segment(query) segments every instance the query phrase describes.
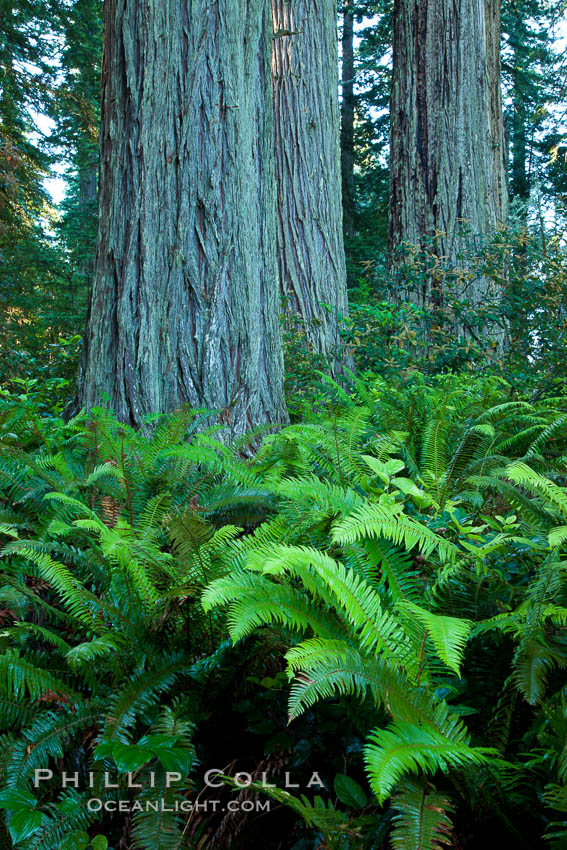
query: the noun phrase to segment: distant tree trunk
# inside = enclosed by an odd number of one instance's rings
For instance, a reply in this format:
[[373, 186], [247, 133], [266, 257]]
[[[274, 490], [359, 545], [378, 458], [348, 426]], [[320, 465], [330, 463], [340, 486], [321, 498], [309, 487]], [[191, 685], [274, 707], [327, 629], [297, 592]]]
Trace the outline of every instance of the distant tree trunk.
[[[79, 170], [78, 176], [79, 180], [79, 189], [78, 208], [75, 212], [82, 224], [85, 235], [96, 232], [97, 196], [98, 158], [95, 152], [88, 156], [87, 162]], [[87, 293], [90, 289], [94, 277], [95, 261], [95, 244], [94, 240], [88, 243], [88, 250], [82, 251], [78, 264], [83, 274]]]
[[329, 356], [331, 368], [336, 372], [341, 345], [338, 317], [347, 313], [346, 273], [342, 229], [341, 181], [340, 167], [336, 9], [334, 0], [273, 0], [273, 72], [275, 115], [275, 148], [278, 201], [278, 236], [277, 243], [280, 284], [288, 312], [301, 317], [309, 346], [316, 352]]
[[96, 156], [90, 156], [87, 163], [86, 167], [80, 170], [79, 175], [79, 201], [81, 206], [86, 207], [91, 205], [96, 202], [97, 194], [97, 178], [98, 164]]
[[271, 35], [269, 11], [264, 1], [155, 0], [148, 3], [106, 0], [102, 82], [102, 125], [97, 258], [79, 387], [79, 401], [87, 408], [100, 403], [102, 392], [122, 420], [138, 426], [146, 414], [170, 411], [185, 403], [222, 411], [221, 420], [236, 434], [262, 422], [284, 422], [283, 363], [278, 317], [273, 135], [270, 65]]
[[[461, 250], [468, 244], [462, 235], [463, 228], [470, 232], [472, 238], [490, 235], [507, 218], [506, 154], [504, 142], [500, 74], [500, 0], [394, 0], [394, 61], [391, 118], [391, 245], [395, 265], [397, 251], [406, 243], [412, 246], [431, 246], [443, 265], [454, 265]], [[468, 282], [461, 295], [474, 305], [482, 302], [493, 288], [487, 279], [478, 277]], [[443, 300], [443, 292], [434, 280], [429, 280], [420, 293], [408, 293], [408, 297], [426, 306]]]
[[341, 159], [343, 210], [343, 227], [345, 239], [349, 239], [354, 236], [355, 228], [354, 162], [354, 121], [355, 109], [354, 86], [354, 29], [353, 0], [343, 0], [342, 68], [341, 132]]
[[[510, 188], [511, 196], [525, 202], [529, 201], [530, 189], [528, 171], [528, 143], [526, 98], [523, 85], [523, 81], [527, 71], [525, 66], [529, 59], [528, 51], [524, 47], [523, 38], [526, 34], [526, 27], [525, 20], [519, 11], [514, 16], [514, 25], [508, 37], [509, 44], [512, 54], [511, 68], [512, 84], [512, 112], [510, 124], [511, 150], [512, 155]], [[527, 208], [522, 216], [527, 219]]]
[[512, 196], [526, 202], [530, 195], [530, 190], [527, 166], [528, 146], [526, 122], [527, 120], [525, 103], [520, 93], [515, 91], [513, 96], [512, 139], [512, 161], [511, 192]]

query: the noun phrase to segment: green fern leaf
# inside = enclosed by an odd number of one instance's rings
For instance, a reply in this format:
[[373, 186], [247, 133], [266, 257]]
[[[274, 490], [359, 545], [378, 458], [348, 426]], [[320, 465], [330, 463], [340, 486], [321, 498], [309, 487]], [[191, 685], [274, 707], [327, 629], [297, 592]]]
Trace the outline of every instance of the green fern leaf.
[[468, 620], [438, 615], [408, 601], [400, 601], [399, 607], [409, 612], [422, 622], [441, 660], [459, 676], [464, 651], [473, 623]]
[[381, 804], [387, 799], [395, 785], [408, 774], [430, 774], [440, 771], [446, 773], [453, 769], [485, 765], [490, 762], [490, 757], [498, 757], [498, 751], [490, 748], [472, 748], [461, 741], [452, 741], [442, 735], [430, 726], [420, 726], [406, 722], [398, 722], [385, 729], [376, 729], [369, 737], [370, 742], [366, 745], [364, 754], [367, 771], [372, 789]]
[[444, 847], [453, 846], [452, 825], [447, 813], [453, 810], [453, 806], [448, 798], [427, 787], [422, 782], [406, 780], [400, 784], [398, 791], [391, 801], [392, 806], [398, 813], [395, 817], [390, 838], [393, 850], [440, 850]]

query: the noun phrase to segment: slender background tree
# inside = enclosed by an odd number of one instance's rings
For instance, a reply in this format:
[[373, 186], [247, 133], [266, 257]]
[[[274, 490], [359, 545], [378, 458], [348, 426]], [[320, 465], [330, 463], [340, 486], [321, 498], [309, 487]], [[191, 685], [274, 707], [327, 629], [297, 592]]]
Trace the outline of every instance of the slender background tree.
[[97, 221], [97, 190], [100, 114], [100, 86], [103, 0], [74, 0], [71, 8], [63, 10], [61, 16], [61, 27], [64, 44], [61, 59], [60, 83], [57, 88], [52, 111], [56, 126], [52, 139], [64, 153], [67, 166], [66, 181], [66, 194], [62, 208], [61, 228], [63, 239], [72, 259], [73, 288], [80, 307], [93, 280]]
[[341, 164], [344, 232], [345, 240], [353, 238], [355, 231], [354, 157], [354, 127], [355, 111], [354, 78], [355, 74], [354, 55], [354, 0], [343, 0], [342, 20], [341, 87]]
[[58, 328], [65, 327], [69, 309], [66, 259], [54, 235], [56, 214], [44, 182], [52, 163], [45, 127], [37, 120], [51, 109], [55, 73], [59, 4], [54, 0], [23, 0], [17, 3], [0, 0], [0, 378], [24, 376], [40, 351], [56, 340]]

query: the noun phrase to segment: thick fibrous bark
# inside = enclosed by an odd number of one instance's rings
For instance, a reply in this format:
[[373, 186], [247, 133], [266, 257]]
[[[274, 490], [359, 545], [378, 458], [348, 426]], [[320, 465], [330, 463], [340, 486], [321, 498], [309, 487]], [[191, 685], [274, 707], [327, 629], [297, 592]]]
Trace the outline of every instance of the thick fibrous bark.
[[339, 318], [347, 313], [346, 273], [342, 229], [341, 184], [340, 166], [336, 10], [332, 0], [273, 0], [273, 80], [274, 86], [276, 175], [278, 191], [278, 257], [280, 284], [288, 312], [301, 316], [309, 344], [317, 352], [329, 356], [331, 367], [336, 369], [340, 345]]
[[[391, 113], [391, 246], [395, 263], [396, 252], [403, 244], [432, 248], [447, 266], [454, 265], [465, 244], [470, 244], [470, 238], [487, 236], [507, 220], [506, 155], [503, 134], [499, 47], [500, 47], [500, 0], [394, 0], [394, 68]], [[484, 277], [471, 280], [461, 295], [473, 304], [481, 302], [491, 284]], [[424, 291], [407, 297], [417, 297], [424, 305], [436, 300], [435, 281], [430, 281]], [[470, 233], [469, 242], [463, 241], [463, 229]]]
[[222, 411], [221, 420], [236, 434], [262, 422], [284, 422], [283, 367], [278, 317], [279, 309], [276, 257], [276, 220], [270, 61], [272, 24], [265, 0], [109, 0], [105, 3], [99, 220], [96, 272], [91, 301], [78, 399], [87, 408], [99, 403], [102, 392], [122, 420], [138, 425], [147, 413], [172, 411], [184, 403]]
[[354, 236], [355, 229], [354, 224], [355, 206], [354, 183], [354, 122], [355, 108], [354, 85], [354, 18], [352, 8], [353, 0], [343, 0], [342, 68], [341, 132], [341, 158], [344, 236], [347, 240]]

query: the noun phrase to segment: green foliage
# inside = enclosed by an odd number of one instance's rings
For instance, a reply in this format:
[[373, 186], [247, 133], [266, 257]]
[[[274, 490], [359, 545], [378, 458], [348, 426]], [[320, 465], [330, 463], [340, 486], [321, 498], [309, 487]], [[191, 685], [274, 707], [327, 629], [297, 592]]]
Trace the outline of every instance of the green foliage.
[[[100, 52], [100, 2], [80, 0], [72, 4], [67, 0], [28, 0], [15, 4], [2, 0], [0, 7], [2, 30], [0, 37], [0, 300], [0, 384], [14, 391], [16, 382], [36, 382], [48, 398], [49, 390], [42, 381], [68, 382], [74, 374], [77, 360], [77, 334], [81, 333], [86, 306], [85, 258], [79, 254], [76, 243], [81, 242], [83, 254], [93, 254], [96, 199], [96, 179], [88, 213], [77, 200], [68, 199], [70, 209], [62, 224], [46, 188], [45, 179], [61, 175], [63, 162], [54, 171], [54, 153], [60, 160], [64, 145], [63, 133], [48, 133], [46, 117], [66, 115], [63, 124], [76, 124], [77, 113], [82, 113], [84, 101], [80, 99], [75, 66], [77, 47], [65, 47], [65, 36], [72, 37], [71, 18], [80, 7], [91, 6], [90, 24], [81, 31], [90, 35], [83, 49], [96, 57]], [[93, 103], [98, 103], [99, 71], [95, 63], [95, 72], [89, 81], [89, 95]], [[97, 106], [90, 124], [90, 146], [96, 153], [98, 130]], [[80, 236], [73, 239], [70, 218], [79, 224]], [[75, 88], [72, 97], [61, 97], [61, 88], [66, 89]], [[77, 134], [73, 139], [66, 138], [74, 152], [79, 143]], [[61, 238], [61, 225], [68, 236], [66, 245]], [[66, 73], [66, 83], [59, 87], [61, 72]], [[95, 152], [92, 165], [96, 174], [97, 158]], [[98, 14], [98, 30], [92, 24]]]
[[[76, 846], [117, 846], [124, 836], [135, 847], [185, 847], [205, 833], [226, 846], [235, 820], [180, 812], [175, 803], [205, 793], [198, 764], [209, 767], [220, 725], [232, 730], [242, 712], [244, 741], [258, 741], [256, 777], [271, 759], [322, 771], [338, 799], [291, 795], [279, 786], [265, 792], [289, 811], [290, 833], [337, 848], [395, 846], [440, 848], [455, 834], [478, 830], [472, 811], [486, 806], [506, 824], [516, 821], [533, 837], [561, 835], [564, 781], [565, 554], [567, 507], [562, 473], [567, 439], [562, 397], [527, 401], [500, 378], [441, 377], [434, 381], [416, 375], [399, 388], [378, 378], [346, 388], [321, 379], [323, 415], [264, 436], [250, 460], [203, 428], [206, 415], [183, 410], [136, 433], [100, 410], [65, 423], [23, 396], [5, 396], [0, 418], [0, 531], [4, 542], [1, 579], [0, 753], [7, 846], [54, 849], [74, 839]], [[127, 791], [141, 806], [125, 828], [119, 818], [88, 811], [86, 800], [98, 794], [103, 772], [118, 776], [117, 798], [128, 786], [128, 777], [154, 773], [156, 785]], [[35, 769], [55, 768], [97, 777], [95, 790], [32, 786]], [[157, 795], [172, 804], [158, 815], [143, 806]], [[340, 756], [336, 729], [348, 729], [350, 743]], [[179, 786], [166, 788], [166, 771], [182, 774]], [[222, 751], [226, 761], [239, 736], [231, 734]], [[318, 755], [299, 755], [320, 738]], [[227, 777], [225, 793], [241, 793]], [[282, 719], [272, 728], [270, 713]]]
[[[39, 416], [31, 404], [17, 399], [4, 408], [0, 486], [2, 513], [15, 521], [2, 523], [5, 546], [0, 594], [7, 608], [0, 671], [3, 782], [7, 788], [28, 793], [35, 770], [55, 764], [80, 765], [83, 781], [90, 769], [99, 783], [102, 769], [131, 772], [147, 769], [155, 773], [158, 790], [169, 770], [187, 777], [195, 760], [192, 721], [201, 684], [210, 673], [199, 663], [205, 646], [220, 664], [225, 650], [216, 650], [217, 635], [212, 623], [190, 605], [205, 578], [200, 569], [205, 562], [214, 575], [229, 568], [223, 548], [234, 535], [226, 526], [198, 539], [190, 533], [189, 513], [209, 527], [189, 505], [192, 498], [212, 487], [230, 452], [206, 436], [190, 439], [195, 417], [185, 413], [157, 427], [151, 441], [126, 430], [102, 413], [88, 424], [79, 418], [68, 423]], [[67, 797], [50, 796], [48, 787], [34, 793], [30, 813], [8, 804], [10, 833], [19, 846], [58, 848], [63, 837], [70, 841], [71, 828], [90, 831], [97, 816], [86, 809], [87, 791], [79, 792], [69, 821]], [[135, 847], [182, 846], [180, 818], [164, 815], [161, 823], [142, 812], [131, 829]], [[114, 846], [117, 824], [102, 824]], [[172, 444], [184, 447], [185, 457], [171, 456]]]
[[[359, 371], [379, 373], [396, 382], [404, 374], [418, 370], [431, 375], [452, 371], [500, 375], [523, 391], [552, 392], [564, 379], [566, 264], [560, 236], [553, 232], [531, 232], [522, 221], [512, 219], [509, 227], [481, 240], [473, 234], [463, 234], [463, 250], [452, 266], [447, 266], [434, 243], [408, 249], [397, 260], [395, 268], [369, 266], [350, 295], [350, 315], [343, 331]], [[480, 306], [468, 300], [466, 284], [479, 278], [492, 281], [492, 295], [487, 295]], [[435, 279], [443, 292], [442, 303], [423, 305], [422, 292], [430, 279]], [[504, 345], [496, 342], [494, 329]]]
[[[497, 721], [499, 688], [515, 687], [527, 702], [543, 704], [558, 691], [553, 671], [563, 665], [564, 573], [549, 543], [564, 544], [559, 515], [565, 508], [564, 490], [533, 467], [551, 473], [563, 456], [566, 436], [559, 399], [532, 403], [514, 398], [504, 380], [473, 381], [447, 377], [432, 386], [418, 380], [398, 391], [379, 382], [359, 388], [364, 404], [335, 387], [334, 418], [327, 423], [293, 426], [266, 442], [257, 459], [262, 469], [281, 475], [268, 484], [280, 498], [279, 514], [289, 520], [285, 542], [259, 546], [229, 575], [211, 582], [204, 595], [204, 608], [229, 607], [227, 624], [236, 642], [262, 624], [300, 634], [286, 654], [291, 687], [288, 712], [293, 720], [322, 700], [368, 699], [394, 723], [370, 732], [365, 752], [369, 779], [378, 803], [383, 803], [399, 784], [408, 791], [394, 798], [404, 820], [397, 833], [405, 836], [415, 809], [415, 786], [402, 785], [410, 774], [441, 773], [474, 789], [487, 767], [497, 788], [507, 786], [510, 769], [531, 770], [520, 750], [508, 740], [494, 748], [491, 724]], [[478, 645], [499, 658], [493, 705], [469, 665]], [[447, 804], [423, 828], [429, 847], [441, 846], [449, 829], [446, 812], [455, 804]], [[522, 489], [533, 489], [543, 496], [523, 517]], [[496, 631], [513, 637], [502, 658], [501, 642], [486, 645], [486, 635]], [[461, 715], [470, 713], [475, 734], [487, 744], [471, 746]], [[456, 694], [469, 693], [468, 704], [450, 705]], [[550, 541], [542, 536], [542, 523], [552, 529]]]
[[[386, 254], [389, 182], [387, 152], [392, 3], [365, 0], [349, 4], [357, 23], [354, 234], [346, 243], [351, 299], [337, 356], [343, 366], [339, 385], [329, 381], [327, 361], [309, 350], [304, 321], [288, 314], [282, 318], [291, 427], [226, 446], [205, 425], [208, 415], [183, 410], [136, 433], [102, 410], [64, 422], [58, 417], [72, 396], [88, 290], [94, 271], [102, 14], [102, 0], [0, 0], [0, 304], [2, 311], [0, 354], [0, 778], [0, 845], [24, 850], [273, 846], [423, 850], [488, 843], [561, 847], [567, 842], [566, 546], [567, 542], [565, 353], [564, 140], [553, 103], [563, 99], [558, 61], [547, 34], [563, 5], [530, 0], [503, 3], [503, 67], [510, 146], [511, 229], [471, 243], [453, 268], [446, 268], [431, 244], [410, 252], [394, 274]], [[203, 786], [198, 767], [231, 763], [255, 776], [250, 794], [266, 794], [289, 815], [259, 834], [266, 818], [174, 810], [177, 803], [222, 795]], [[125, 794], [141, 806], [131, 817], [88, 810], [88, 797], [100, 793], [104, 770], [119, 775], [114, 800]], [[282, 786], [263, 790], [257, 779], [265, 769], [272, 779], [291, 765], [305, 781], [314, 769], [324, 776], [325, 792], [289, 794]], [[426, 309], [399, 300], [401, 289], [417, 292], [433, 274], [443, 285], [444, 303]], [[463, 294], [463, 281], [476, 277], [492, 279], [498, 296], [474, 308]], [[32, 784], [38, 768], [80, 773], [81, 789]], [[42, 181], [65, 167], [66, 199], [55, 212]], [[154, 773], [156, 788], [128, 788], [128, 778]], [[501, 352], [487, 329], [497, 323], [508, 343]], [[227, 771], [223, 802], [242, 793]], [[35, 124], [37, 115], [49, 115], [55, 124], [50, 137]], [[143, 810], [145, 802], [162, 798], [173, 811]], [[180, 787], [166, 788], [168, 770], [182, 774]], [[94, 790], [84, 786], [90, 771], [97, 777]]]

